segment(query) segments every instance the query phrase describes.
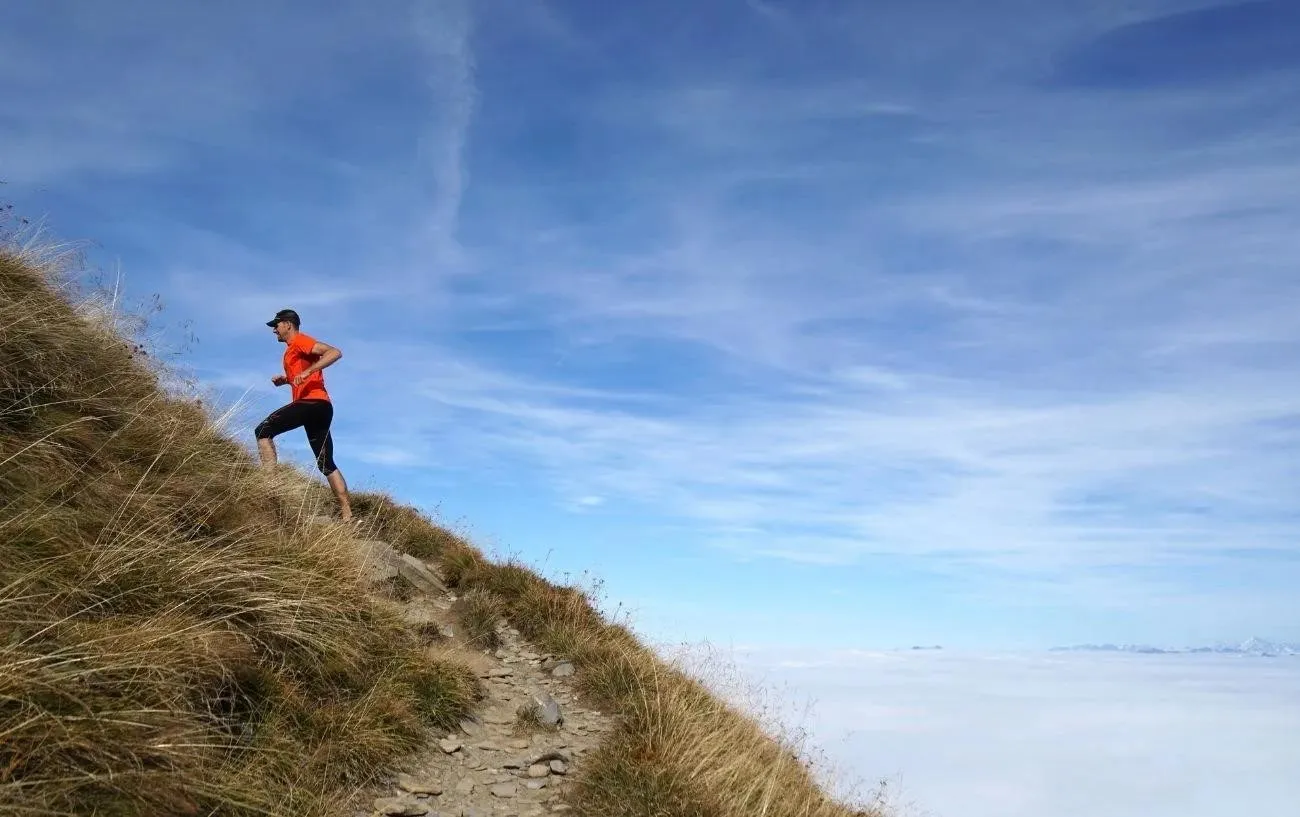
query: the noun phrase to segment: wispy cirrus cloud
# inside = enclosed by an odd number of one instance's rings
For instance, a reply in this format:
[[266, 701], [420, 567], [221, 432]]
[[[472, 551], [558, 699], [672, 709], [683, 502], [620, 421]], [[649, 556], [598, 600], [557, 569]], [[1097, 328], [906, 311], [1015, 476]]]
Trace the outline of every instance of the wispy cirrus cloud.
[[458, 237], [461, 200], [468, 183], [468, 169], [465, 155], [477, 96], [474, 77], [474, 59], [472, 46], [473, 16], [469, 0], [432, 0], [415, 4], [414, 26], [428, 73], [429, 101], [425, 133], [420, 142], [421, 165], [431, 191], [429, 209], [423, 224], [417, 227], [418, 250], [432, 267], [463, 266]]

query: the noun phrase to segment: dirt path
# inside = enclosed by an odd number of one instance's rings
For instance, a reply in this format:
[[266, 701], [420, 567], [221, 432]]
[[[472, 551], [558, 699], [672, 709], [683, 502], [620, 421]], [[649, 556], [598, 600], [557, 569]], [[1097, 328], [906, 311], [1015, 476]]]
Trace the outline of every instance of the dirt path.
[[[377, 602], [396, 608], [413, 627], [436, 627], [446, 639], [429, 649], [450, 652], [477, 671], [489, 694], [473, 717], [451, 733], [431, 732], [429, 749], [413, 759], [385, 785], [360, 792], [339, 813], [347, 816], [400, 815], [439, 817], [537, 817], [569, 811], [560, 801], [568, 779], [581, 769], [584, 759], [613, 725], [611, 717], [580, 705], [570, 687], [573, 666], [535, 650], [513, 629], [502, 624], [498, 629], [503, 645], [492, 654], [464, 646], [452, 617], [453, 593], [417, 593], [413, 599], [403, 603], [376, 596]], [[524, 728], [519, 724], [519, 709], [533, 709], [555, 725]]]

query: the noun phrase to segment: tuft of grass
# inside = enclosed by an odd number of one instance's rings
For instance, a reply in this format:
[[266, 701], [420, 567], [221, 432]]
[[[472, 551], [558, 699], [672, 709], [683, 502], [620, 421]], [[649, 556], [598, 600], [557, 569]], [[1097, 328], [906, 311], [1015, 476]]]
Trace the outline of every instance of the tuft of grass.
[[490, 575], [490, 563], [476, 550], [466, 548], [449, 550], [442, 555], [440, 562], [442, 577], [449, 588], [459, 589], [474, 584], [481, 584], [483, 577]]
[[414, 631], [421, 644], [428, 646], [435, 645], [442, 645], [447, 643], [449, 639], [438, 624], [431, 622], [426, 622], [414, 626]]
[[468, 644], [476, 648], [491, 651], [501, 646], [501, 639], [497, 629], [504, 613], [504, 607], [500, 597], [488, 590], [476, 588], [467, 592], [453, 603], [452, 610], [464, 639]]
[[417, 704], [424, 720], [434, 726], [446, 729], [452, 729], [471, 713], [475, 705], [486, 697], [486, 689], [473, 671], [462, 663], [444, 656], [411, 668], [410, 681], [417, 695]]
[[[309, 525], [307, 519], [330, 510], [328, 490], [292, 467], [263, 470], [202, 405], [176, 390], [165, 367], [127, 332], [112, 305], [75, 290], [64, 271], [0, 247], [0, 813], [31, 815], [326, 815], [345, 792], [379, 779], [397, 759], [422, 745], [429, 727], [454, 724], [481, 694], [471, 670], [446, 657], [428, 656], [418, 636], [368, 598], [362, 588], [359, 547], [347, 527]], [[412, 526], [407, 541], [441, 541], [440, 536]]]
[[528, 735], [539, 733], [554, 733], [559, 731], [559, 726], [546, 723], [543, 719], [541, 709], [536, 703], [527, 703], [517, 708], [514, 728], [515, 734]]
[[407, 579], [399, 574], [386, 579], [377, 585], [377, 591], [385, 596], [401, 602], [408, 602], [415, 598], [418, 592], [414, 585]]

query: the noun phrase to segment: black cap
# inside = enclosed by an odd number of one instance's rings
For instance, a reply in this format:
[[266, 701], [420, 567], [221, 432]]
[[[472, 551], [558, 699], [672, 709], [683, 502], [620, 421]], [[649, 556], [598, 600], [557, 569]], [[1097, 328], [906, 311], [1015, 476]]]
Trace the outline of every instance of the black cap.
[[269, 327], [273, 327], [281, 321], [288, 321], [292, 323], [296, 329], [300, 327], [300, 319], [298, 314], [293, 309], [283, 309], [276, 313], [275, 317], [266, 324]]

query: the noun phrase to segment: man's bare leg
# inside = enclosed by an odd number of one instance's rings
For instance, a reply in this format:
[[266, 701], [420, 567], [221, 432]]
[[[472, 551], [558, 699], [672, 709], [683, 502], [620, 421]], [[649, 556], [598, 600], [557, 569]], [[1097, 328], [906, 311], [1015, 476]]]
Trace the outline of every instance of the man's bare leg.
[[343, 521], [350, 521], [352, 518], [347, 486], [341, 471], [336, 470], [327, 476], [327, 481], [332, 489], [340, 507], [341, 517]]
[[275, 465], [277, 462], [277, 453], [273, 441], [269, 438], [258, 438], [257, 443], [260, 457], [262, 465]]

